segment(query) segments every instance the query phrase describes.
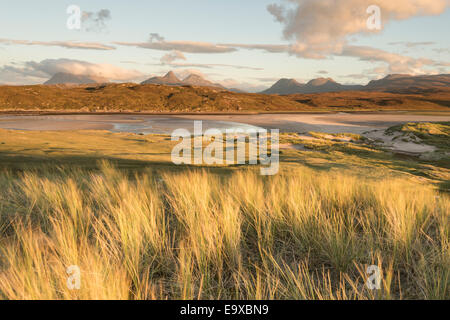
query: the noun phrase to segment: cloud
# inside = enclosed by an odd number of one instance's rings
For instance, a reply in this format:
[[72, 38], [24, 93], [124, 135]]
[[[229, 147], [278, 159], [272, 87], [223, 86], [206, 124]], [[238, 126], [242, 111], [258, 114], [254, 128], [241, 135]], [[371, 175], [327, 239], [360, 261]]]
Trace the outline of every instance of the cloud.
[[110, 10], [106, 9], [103, 9], [97, 12], [91, 12], [83, 11], [82, 14], [81, 19], [82, 25], [84, 30], [90, 32], [90, 31], [97, 32], [103, 31], [106, 27], [106, 21], [110, 20], [111, 18], [111, 14]]
[[97, 50], [114, 50], [117, 49], [113, 46], [103, 44], [94, 42], [84, 42], [62, 41], [36, 41], [22, 40], [4, 39], [0, 39], [0, 43], [8, 45], [16, 45], [39, 46], [53, 46], [66, 48], [71, 49]]
[[256, 93], [261, 92], [269, 88], [273, 84], [279, 80], [280, 80], [280, 77], [256, 77], [245, 80], [238, 80], [231, 78], [227, 78], [216, 82], [227, 88], [232, 89], [236, 89], [251, 93]]
[[173, 68], [192, 68], [211, 69], [219, 67], [220, 68], [232, 68], [240, 70], [246, 70], [259, 71], [264, 70], [263, 68], [248, 66], [244, 66], [240, 65], [211, 63], [209, 64], [196, 63], [182, 62], [177, 62], [177, 60], [181, 60], [185, 61], [187, 60], [186, 56], [182, 53], [178, 51], [174, 51], [165, 55], [160, 58], [160, 63], [142, 63], [135, 61], [121, 61], [121, 63], [128, 64], [142, 65], [161, 66], [169, 66]]
[[40, 62], [30, 61], [26, 62], [19, 66], [7, 65], [0, 68], [0, 80], [7, 79], [11, 77], [16, 83], [21, 84], [42, 82], [42, 79], [47, 79], [57, 73], [71, 73], [77, 75], [93, 76], [98, 77], [105, 78], [111, 81], [130, 81], [141, 78], [144, 76], [141, 72], [134, 70], [129, 70], [108, 64], [96, 64], [84, 61], [68, 59], [47, 59]]
[[139, 42], [135, 43], [129, 42], [114, 42], [115, 45], [130, 46], [147, 49], [163, 51], [175, 51], [183, 53], [196, 53], [205, 54], [228, 53], [235, 52], [239, 49], [256, 50], [260, 50], [271, 53], [278, 53], [289, 52], [291, 47], [290, 45], [262, 44], [239, 44], [235, 43], [227, 44], [217, 44], [206, 42], [184, 41], [166, 41], [158, 34], [152, 33], [148, 42]]
[[161, 58], [161, 64], [170, 64], [177, 60], [187, 60], [183, 53], [179, 51], [174, 51], [171, 53], [169, 53], [165, 55]]
[[204, 42], [182, 41], [174, 41], [170, 42], [148, 42], [140, 43], [118, 42], [114, 42], [114, 44], [125, 46], [130, 46], [147, 49], [163, 51], [178, 51], [186, 53], [227, 53], [236, 51], [236, 49], [228, 47], [216, 45], [210, 43]]
[[186, 61], [187, 59], [183, 53], [179, 51], [174, 51], [161, 57], [160, 62], [161, 60], [161, 65], [168, 65], [174, 68], [202, 68], [211, 69], [217, 67], [225, 67], [237, 69], [255, 70], [262, 70], [264, 69], [254, 67], [226, 64], [207, 64], [189, 63], [185, 63], [175, 62], [178, 60], [182, 60]]
[[232, 68], [240, 70], [249, 70], [258, 71], [265, 70], [262, 68], [253, 67], [237, 65], [225, 64], [205, 64], [185, 63], [171, 63], [170, 66], [176, 68], [187, 68], [185, 67], [194, 68], [202, 68], [211, 69], [217, 67]]
[[364, 79], [369, 80], [374, 80], [379, 79], [386, 76], [389, 72], [388, 67], [384, 66], [381, 66], [377, 67], [364, 70], [359, 74], [351, 74], [340, 76], [340, 78], [349, 78], [355, 80], [360, 80]]
[[208, 54], [223, 53], [229, 53], [237, 51], [239, 49], [256, 50], [260, 50], [271, 53], [279, 53], [288, 52], [290, 49], [290, 45], [259, 44], [240, 44], [236, 43], [226, 44], [218, 44], [207, 42], [185, 41], [166, 41], [164, 37], [157, 33], [151, 33], [147, 42], [114, 42], [115, 45], [130, 46], [147, 49], [163, 51], [176, 51], [182, 53], [204, 53]]
[[379, 6], [381, 10], [382, 26], [392, 21], [408, 19], [415, 16], [436, 15], [443, 13], [449, 2], [445, 0], [398, 0], [394, 1], [390, 0], [339, 0], [289, 0], [289, 5], [270, 5], [266, 8], [284, 28], [283, 35], [285, 39], [293, 41], [292, 53], [302, 57], [319, 59], [342, 51], [344, 46], [347, 42], [349, 36], [359, 34], [369, 34], [377, 31], [367, 29], [367, 20], [369, 16], [366, 11], [369, 6], [375, 4]]
[[440, 62], [435, 62], [434, 65], [438, 67], [450, 67], [450, 62], [446, 62], [438, 61]]
[[349, 78], [357, 80], [366, 79], [370, 77], [370, 76], [364, 73], [360, 74], [350, 74], [342, 76], [340, 77], [345, 78]]
[[439, 54], [444, 53], [450, 53], [450, 48], [435, 48], [437, 49], [433, 49], [433, 51]]
[[256, 77], [258, 78], [253, 78], [256, 80], [262, 82], [269, 83], [273, 83], [281, 79], [278, 77]]
[[[388, 65], [384, 67], [388, 73], [398, 73], [421, 74], [431, 72], [424, 69], [426, 67], [447, 67], [449, 63], [436, 61], [431, 59], [421, 58], [415, 58], [393, 53], [367, 46], [355, 46], [343, 44], [338, 44], [335, 48], [333, 55], [338, 56], [344, 56], [357, 58], [362, 61], [386, 63]], [[269, 45], [271, 44], [261, 45], [233, 44], [225, 44], [231, 46], [238, 48], [261, 50], [273, 53], [280, 53], [284, 52], [298, 56], [298, 49], [306, 54], [299, 57], [316, 59], [326, 57], [322, 55], [323, 51], [319, 50], [319, 53], [302, 51], [302, 44], [286, 45]], [[434, 42], [404, 42], [405, 45], [411, 47], [422, 45], [430, 45]], [[320, 74], [328, 74], [328, 72], [323, 70], [318, 72]], [[326, 49], [327, 45], [324, 45], [322, 48]]]
[[385, 73], [396, 73], [419, 74], [424, 74], [431, 71], [425, 69], [425, 68], [438, 67], [444, 67], [448, 66], [448, 63], [425, 58], [414, 58], [393, 53], [390, 53], [386, 51], [366, 46], [344, 46], [342, 52], [338, 55], [358, 58], [358, 59], [362, 61], [377, 62], [386, 63], [388, 66]]
[[221, 44], [221, 46], [223, 46], [237, 49], [237, 48], [241, 49], [256, 50], [260, 50], [265, 51], [271, 53], [280, 53], [287, 52], [291, 49], [289, 45], [284, 45], [264, 44]]
[[227, 53], [236, 51], [237, 49], [231, 47], [204, 42], [184, 41], [165, 41], [164, 37], [163, 37], [156, 33], [151, 33], [148, 41], [146, 42], [135, 43], [129, 42], [114, 42], [114, 44], [125, 46], [130, 46], [147, 49], [163, 51], [176, 51], [186, 53]]
[[270, 4], [267, 6], [267, 10], [275, 17], [276, 21], [281, 22], [279, 23], [284, 23], [286, 19], [285, 17], [286, 15], [286, 9], [282, 5], [274, 4]]
[[221, 81], [218, 81], [218, 83], [227, 88], [232, 89], [238, 89], [247, 92], [254, 93], [264, 91], [268, 87], [264, 85], [258, 85], [251, 83], [238, 81], [234, 79], [225, 79]]
[[436, 43], [434, 42], [408, 42], [400, 41], [398, 42], [390, 42], [389, 45], [400, 45], [404, 46], [408, 48], [411, 48], [419, 46], [426, 46], [433, 45]]
[[181, 70], [175, 71], [175, 73], [179, 79], [184, 79], [193, 74], [197, 75], [205, 79], [208, 79], [208, 77], [206, 74], [199, 70], [195, 69], [183, 69], [185, 70]]
[[162, 42], [166, 39], [163, 37], [159, 35], [161, 34], [155, 33], [150, 33], [149, 40], [149, 42], [154, 42], [154, 41], [158, 42]]
[[[373, 68], [364, 70], [363, 69], [362, 73], [356, 74], [350, 74], [341, 76], [338, 78], [350, 78], [356, 80], [366, 79], [368, 81], [373, 80], [377, 80], [385, 77], [387, 74], [392, 73], [389, 68], [390, 67], [382, 66], [381, 66]], [[417, 73], [417, 75], [432, 75], [442, 73], [444, 72], [439, 72], [439, 70], [427, 70], [423, 69], [420, 73]], [[407, 72], [400, 72], [398, 73], [403, 73], [408, 74]]]
[[39, 72], [26, 68], [15, 67], [12, 63], [11, 65], [7, 65], [0, 67], [0, 83], [8, 85], [24, 85], [41, 83], [47, 80], [48, 76]]
[[[237, 69], [258, 70], [263, 69], [253, 67], [223, 64], [202, 64], [184, 63], [176, 62], [176, 60], [186, 60], [183, 54], [184, 52], [193, 53], [215, 53], [232, 52], [240, 49], [251, 50], [261, 50], [270, 53], [286, 53], [304, 58], [319, 59], [324, 59], [330, 56], [344, 56], [357, 58], [362, 61], [375, 62], [387, 64], [387, 70], [391, 73], [404, 73], [417, 74], [429, 72], [423, 68], [431, 67], [435, 67], [443, 68], [447, 67], [445, 63], [423, 58], [413, 58], [366, 46], [356, 46], [348, 45], [344, 42], [332, 43], [324, 43], [316, 42], [312, 48], [306, 44], [297, 42], [290, 45], [268, 44], [249, 44], [229, 43], [219, 44], [183, 41], [178, 41], [166, 42], [163, 37], [158, 34], [151, 34], [148, 42], [144, 43], [131, 43], [115, 42], [119, 44], [133, 46], [157, 50], [169, 50], [173, 52], [162, 57], [160, 63], [169, 65], [175, 68], [201, 68], [228, 67]], [[287, 9], [276, 8], [272, 6], [270, 10], [279, 14], [288, 14]], [[416, 44], [407, 44], [413, 46]], [[426, 43], [424, 42], [417, 45]]]

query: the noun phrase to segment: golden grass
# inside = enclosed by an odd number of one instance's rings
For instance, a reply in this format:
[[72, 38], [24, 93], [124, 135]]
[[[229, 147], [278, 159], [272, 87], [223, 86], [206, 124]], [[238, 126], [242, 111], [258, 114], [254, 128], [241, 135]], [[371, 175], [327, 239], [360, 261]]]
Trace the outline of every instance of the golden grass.
[[[342, 173], [322, 172], [299, 167], [272, 177], [261, 177], [253, 170], [238, 170], [228, 175], [220, 175], [198, 169], [179, 172], [161, 171], [156, 173], [150, 170], [130, 175], [104, 162], [100, 171], [65, 168], [31, 171], [18, 175], [4, 171], [0, 175], [0, 298], [5, 299], [412, 299], [449, 299], [449, 269], [450, 261], [449, 228], [450, 199], [426, 184], [417, 184], [405, 179], [393, 178], [370, 180]], [[370, 291], [365, 285], [365, 266], [375, 264], [381, 268], [383, 275], [381, 290]], [[77, 264], [81, 270], [81, 290], [68, 290], [66, 267]]]
[[149, 135], [143, 136], [130, 133], [115, 133], [104, 131], [87, 130], [54, 132], [55, 131], [21, 131], [0, 129], [0, 168], [9, 164], [16, 165], [29, 165], [33, 162], [39, 162], [51, 160], [66, 164], [81, 163], [91, 166], [96, 166], [96, 160], [103, 159], [119, 160], [140, 163], [144, 162], [151, 163], [162, 163], [171, 164], [171, 150], [177, 143], [170, 141], [170, 135]]

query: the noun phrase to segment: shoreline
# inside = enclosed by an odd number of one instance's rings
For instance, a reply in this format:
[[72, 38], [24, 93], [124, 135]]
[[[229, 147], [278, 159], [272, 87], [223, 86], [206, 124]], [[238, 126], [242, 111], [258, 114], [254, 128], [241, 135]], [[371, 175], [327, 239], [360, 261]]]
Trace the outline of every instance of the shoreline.
[[110, 130], [139, 133], [156, 133], [171, 132], [178, 128], [191, 128], [195, 120], [202, 120], [205, 126], [211, 128], [220, 128], [240, 126], [252, 126], [267, 129], [277, 129], [281, 132], [297, 132], [301, 133], [310, 132], [343, 133], [343, 132], [359, 134], [376, 129], [385, 129], [399, 124], [411, 122], [450, 122], [450, 112], [442, 112], [418, 111], [410, 112], [399, 111], [393, 112], [325, 112], [306, 113], [302, 112], [292, 113], [130, 113], [119, 113], [113, 112], [91, 113], [82, 112], [76, 113], [62, 112], [16, 113], [0, 114], [0, 128], [5, 129], [46, 131], [47, 130]]

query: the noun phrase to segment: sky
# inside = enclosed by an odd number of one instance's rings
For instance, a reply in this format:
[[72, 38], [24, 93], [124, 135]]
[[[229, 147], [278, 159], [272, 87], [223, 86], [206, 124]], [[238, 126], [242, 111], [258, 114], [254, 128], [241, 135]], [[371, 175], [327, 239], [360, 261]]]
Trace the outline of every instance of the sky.
[[[301, 82], [320, 77], [329, 77], [339, 82], [365, 84], [371, 80], [395, 73], [410, 74], [427, 74], [450, 73], [450, 48], [448, 32], [450, 28], [450, 0], [194, 0], [130, 0], [126, 1], [100, 0], [33, 0], [0, 1], [0, 84], [35, 84], [44, 82], [57, 72], [69, 72], [77, 74], [101, 76], [117, 82], [138, 82], [156, 75], [162, 75], [172, 70], [182, 78], [193, 72], [226, 86], [255, 92], [268, 87], [280, 78], [293, 78]], [[75, 11], [67, 11], [70, 5], [80, 9], [80, 15]]]

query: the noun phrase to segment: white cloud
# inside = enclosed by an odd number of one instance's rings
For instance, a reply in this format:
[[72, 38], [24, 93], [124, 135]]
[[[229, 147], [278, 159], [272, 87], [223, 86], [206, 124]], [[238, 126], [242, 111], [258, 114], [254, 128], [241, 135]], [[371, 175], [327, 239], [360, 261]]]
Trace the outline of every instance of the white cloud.
[[284, 45], [264, 44], [221, 44], [222, 46], [226, 46], [226, 47], [243, 49], [252, 50], [260, 50], [265, 51], [271, 53], [280, 53], [287, 52], [291, 49], [289, 45]]
[[206, 64], [186, 63], [171, 63], [170, 66], [176, 68], [199, 68], [210, 69], [218, 67], [238, 69], [239, 70], [247, 70], [258, 71], [265, 70], [262, 68], [254, 67], [237, 65], [225, 64]]
[[423, 74], [431, 72], [432, 71], [425, 68], [441, 67], [445, 67], [449, 65], [447, 63], [425, 58], [414, 58], [393, 53], [390, 53], [383, 50], [365, 46], [344, 46], [342, 52], [338, 55], [353, 57], [357, 58], [362, 61], [379, 62], [387, 64], [388, 68], [386, 69], [387, 73]]
[[433, 51], [439, 54], [444, 54], [442, 53], [446, 54], [444, 53], [450, 54], [450, 48], [435, 48], [437, 49], [433, 49]]
[[264, 85], [257, 85], [253, 83], [245, 82], [238, 81], [234, 79], [224, 79], [226, 80], [218, 81], [218, 83], [219, 83], [223, 86], [230, 89], [238, 89], [247, 92], [254, 93], [264, 91], [268, 87]]
[[175, 71], [175, 73], [179, 79], [184, 79], [187, 77], [192, 74], [200, 76], [203, 78], [207, 79], [209, 77], [201, 71], [200, 70], [188, 68], [188, 69], [181, 70]]
[[109, 64], [96, 64], [84, 61], [68, 59], [47, 59], [40, 62], [30, 61], [23, 63], [21, 66], [7, 65], [0, 68], [0, 81], [4, 82], [20, 84], [38, 83], [49, 78], [57, 73], [69, 73], [77, 75], [93, 76], [107, 79], [111, 81], [131, 81], [136, 79], [140, 79], [144, 76], [141, 72], [134, 70], [128, 70]]
[[130, 46], [147, 49], [163, 51], [172, 51], [182, 53], [205, 53], [209, 54], [222, 53], [229, 53], [237, 51], [239, 49], [256, 50], [260, 50], [272, 53], [278, 53], [289, 52], [291, 45], [259, 44], [249, 44], [229, 43], [219, 44], [207, 42], [189, 41], [166, 41], [164, 37], [157, 33], [151, 33], [148, 42], [114, 42], [115, 45]]
[[434, 42], [429, 41], [425, 42], [409, 42], [400, 41], [396, 42], [392, 42], [388, 44], [391, 45], [400, 45], [404, 46], [408, 48], [418, 47], [434, 45], [436, 43]]
[[177, 60], [187, 60], [185, 56], [182, 52], [178, 51], [174, 51], [172, 52], [167, 54], [162, 57], [161, 58], [161, 63], [164, 64], [170, 64]]
[[268, 10], [284, 27], [283, 34], [286, 39], [295, 41], [291, 52], [301, 57], [312, 58], [323, 58], [332, 54], [341, 53], [347, 42], [349, 36], [357, 34], [367, 34], [378, 32], [367, 28], [367, 20], [369, 16], [366, 11], [369, 6], [375, 4], [379, 6], [381, 10], [382, 26], [392, 21], [408, 19], [415, 16], [436, 15], [443, 13], [449, 4], [448, 0], [359, 0], [289, 0], [289, 5], [269, 5]]
[[179, 51], [174, 51], [161, 57], [160, 62], [161, 60], [161, 65], [168, 65], [174, 68], [200, 68], [211, 69], [217, 67], [221, 67], [238, 69], [242, 69], [258, 71], [263, 70], [262, 68], [251, 67], [247, 66], [236, 65], [226, 64], [213, 64], [191, 63], [186, 63], [176, 62], [177, 60], [181, 60], [186, 61], [187, 59], [183, 53]]
[[4, 39], [0, 39], [0, 43], [8, 45], [16, 45], [39, 46], [54, 46], [66, 48], [71, 49], [75, 49], [98, 50], [114, 50], [117, 49], [113, 46], [103, 44], [94, 42], [85, 42], [63, 41], [36, 41], [24, 40]]
[[114, 42], [115, 44], [125, 46], [130, 46], [147, 49], [163, 51], [176, 51], [186, 53], [227, 53], [236, 51], [238, 49], [222, 45], [214, 44], [206, 42], [184, 41], [165, 41], [165, 38], [157, 33], [151, 33], [148, 41], [135, 43], [129, 42]]

